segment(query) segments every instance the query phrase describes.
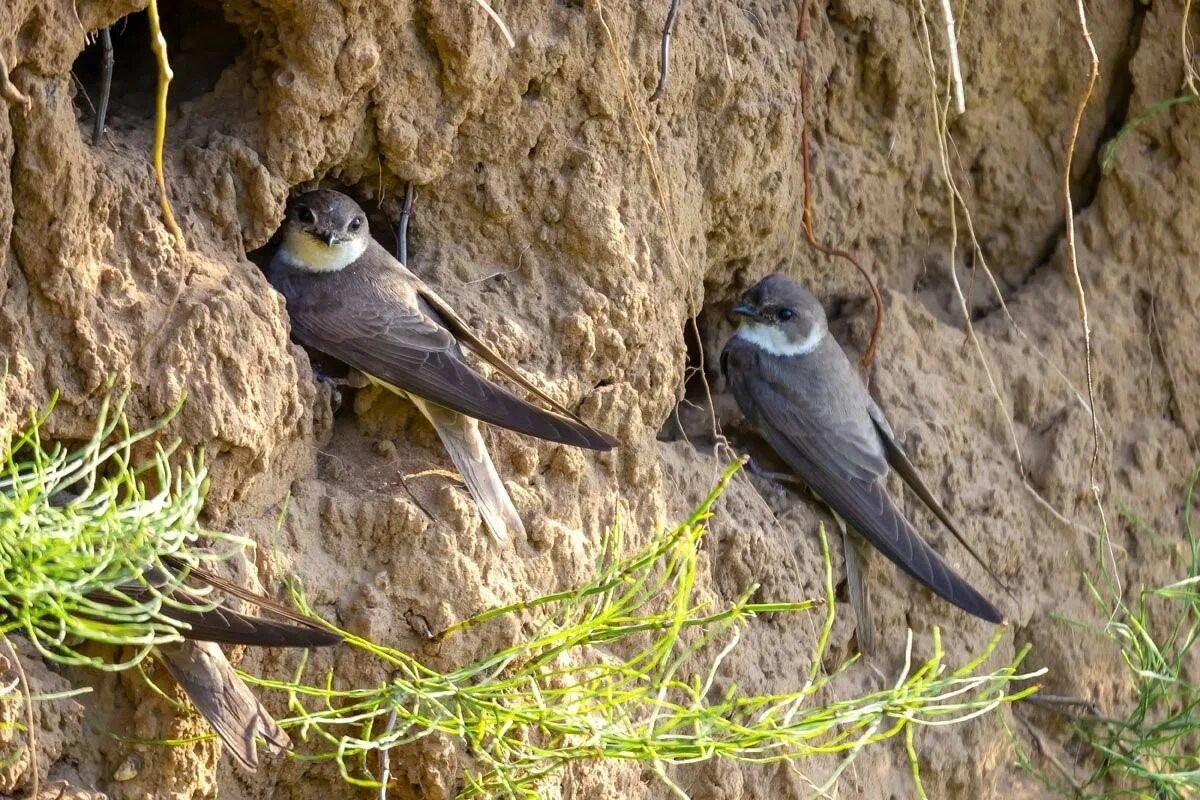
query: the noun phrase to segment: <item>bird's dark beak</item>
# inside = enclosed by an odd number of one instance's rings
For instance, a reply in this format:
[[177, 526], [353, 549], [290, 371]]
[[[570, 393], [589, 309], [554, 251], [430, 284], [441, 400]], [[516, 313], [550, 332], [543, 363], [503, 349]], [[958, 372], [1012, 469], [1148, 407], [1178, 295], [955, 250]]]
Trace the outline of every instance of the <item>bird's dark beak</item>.
[[328, 245], [331, 246], [335, 243], [336, 235], [333, 231], [328, 231], [326, 232], [317, 232], [316, 236]]
[[744, 317], [753, 317], [757, 316], [756, 310], [752, 307], [743, 303], [735, 306], [731, 309], [732, 313]]

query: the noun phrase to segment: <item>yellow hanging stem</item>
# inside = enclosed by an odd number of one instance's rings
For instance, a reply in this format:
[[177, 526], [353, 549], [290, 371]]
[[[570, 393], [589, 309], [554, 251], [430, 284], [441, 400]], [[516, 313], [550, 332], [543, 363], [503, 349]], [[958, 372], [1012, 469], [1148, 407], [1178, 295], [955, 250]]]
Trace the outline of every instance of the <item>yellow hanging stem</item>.
[[186, 251], [186, 244], [181, 231], [173, 215], [166, 187], [163, 152], [164, 148], [166, 128], [168, 87], [174, 76], [168, 61], [166, 41], [162, 34], [157, 5], [157, 0], [148, 0], [148, 12], [151, 31], [152, 46], [159, 68], [157, 86], [154, 157], [154, 164], [159, 190], [164, 223], [174, 238], [179, 251]]

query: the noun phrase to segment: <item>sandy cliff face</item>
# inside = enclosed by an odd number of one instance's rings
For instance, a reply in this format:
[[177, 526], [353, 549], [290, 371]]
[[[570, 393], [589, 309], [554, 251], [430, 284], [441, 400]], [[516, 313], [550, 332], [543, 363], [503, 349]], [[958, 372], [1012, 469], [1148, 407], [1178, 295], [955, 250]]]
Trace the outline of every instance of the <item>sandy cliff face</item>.
[[[3, 426], [62, 391], [51, 434], [66, 439], [84, 434], [110, 377], [130, 388], [134, 422], [153, 420], [188, 393], [172, 432], [207, 451], [212, 466], [211, 523], [256, 535], [263, 582], [297, 573], [318, 610], [366, 635], [417, 650], [409, 609], [438, 629], [488, 605], [570, 585], [589, 573], [603, 528], [619, 510], [646, 531], [687, 511], [722, 469], [697, 374], [708, 375], [719, 422], [740, 429], [715, 365], [728, 302], [765, 273], [782, 268], [825, 300], [844, 345], [861, 352], [870, 326], [870, 298], [851, 267], [813, 252], [801, 237], [800, 71], [808, 69], [815, 222], [819, 236], [856, 252], [884, 289], [888, 315], [870, 383], [908, 451], [1019, 600], [1004, 598], [937, 527], [928, 535], [971, 580], [997, 594], [1013, 625], [1005, 653], [1030, 642], [1054, 692], [1121, 701], [1112, 653], [1050, 615], [1088, 616], [1082, 581], [1099, 523], [1089, 486], [1091, 438], [1078, 311], [1065, 257], [1061, 177], [1069, 128], [1088, 67], [1071, 4], [972, 4], [959, 28], [968, 113], [952, 122], [950, 161], [987, 263], [1022, 336], [1001, 310], [959, 212], [954, 230], [944, 187], [919, 10], [911, 3], [838, 0], [809, 9], [807, 40], [797, 44], [797, 7], [769, 2], [683, 3], [666, 99], [651, 104], [665, 3], [505, 1], [496, 5], [518, 40], [513, 50], [472, 1], [253, 0], [163, 5], [174, 73], [166, 155], [169, 190], [188, 248], [180, 253], [161, 221], [150, 158], [154, 82], [142, 2], [10, 0], [0, 8], [0, 55], [30, 104], [0, 106], [0, 350], [9, 360]], [[1196, 105], [1165, 111], [1122, 141], [1107, 175], [1098, 170], [1098, 150], [1134, 114], [1181, 90], [1180, 4], [1093, 3], [1087, 8], [1102, 72], [1081, 127], [1073, 180], [1081, 270], [1094, 334], [1097, 402], [1103, 434], [1096, 478], [1109, 502], [1127, 500], [1163, 531], [1172, 531], [1200, 432], [1200, 282], [1200, 140]], [[252, 260], [269, 244], [291, 189], [318, 180], [353, 193], [369, 210], [375, 235], [389, 248], [406, 180], [417, 186], [411, 265], [512, 359], [562, 401], [621, 439], [617, 452], [598, 456], [492, 431], [492, 451], [530, 530], [527, 540], [496, 546], [459, 486], [439, 474], [400, 482], [399, 476], [449, 464], [432, 431], [401, 401], [364, 390], [334, 415], [303, 351], [289, 343], [286, 311]], [[186, 737], [203, 729], [125, 676], [101, 680], [83, 708], [55, 707], [43, 720], [42, 772], [119, 797], [332, 797], [346, 794], [331, 768], [284, 762], [249, 781], [217, 758], [214, 744], [149, 749], [111, 738], [109, 729], [145, 738]], [[728, 600], [757, 582], [765, 599], [796, 599], [819, 594], [818, 514], [784, 487], [742, 477], [723, 500], [706, 546], [704, 590]], [[930, 796], [1003, 797], [1037, 790], [1012, 769], [1008, 739], [992, 720], [922, 737]], [[938, 623], [956, 659], [978, 650], [990, 630], [919, 590], [880, 557], [868, 559], [883, 675], [895, 674], [907, 626], [921, 639]], [[746, 691], [782, 691], [800, 682], [816, 626], [800, 618], [762, 621], [728, 669]], [[807, 780], [793, 769], [715, 765], [680, 772], [680, 783], [698, 798], [805, 797]], [[463, 769], [452, 746], [437, 742], [396, 755], [402, 797], [452, 797]], [[561, 797], [659, 797], [664, 792], [630, 766], [591, 766], [564, 775]], [[844, 778], [843, 796], [909, 796], [908, 767], [899, 748], [867, 752]], [[115, 22], [116, 62], [110, 128], [99, 145], [89, 144], [99, 67], [91, 32]], [[1118, 559], [1127, 584], [1175, 576], [1179, 564], [1120, 527]], [[998, 405], [966, 333], [950, 270], [955, 269], [1001, 397]], [[518, 633], [514, 628], [451, 644], [430, 658], [449, 666]], [[834, 656], [852, 652], [857, 641], [848, 606], [835, 631]], [[932, 17], [938, 104], [945, 88], [940, 16]], [[0, 772], [0, 791], [28, 788], [28, 766]], [[253, 669], [285, 670], [289, 656], [248, 654]], [[876, 686], [880, 678], [864, 667], [844, 683], [846, 691]], [[341, 664], [346, 679], [379, 680], [370, 664]], [[42, 670], [31, 676], [50, 689], [64, 681]], [[801, 765], [816, 779], [829, 765]]]

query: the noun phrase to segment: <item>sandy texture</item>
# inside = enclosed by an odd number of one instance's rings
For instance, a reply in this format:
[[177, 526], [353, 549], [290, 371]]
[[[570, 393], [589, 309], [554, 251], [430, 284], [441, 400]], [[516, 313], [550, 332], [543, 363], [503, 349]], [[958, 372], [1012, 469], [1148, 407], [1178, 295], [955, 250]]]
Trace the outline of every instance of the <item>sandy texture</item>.
[[[1032, 642], [1031, 665], [1049, 667], [1048, 688], [1116, 707], [1124, 697], [1109, 646], [1050, 617], [1091, 615], [1082, 587], [1099, 523], [1089, 486], [1091, 437], [1077, 308], [1065, 257], [1061, 176], [1070, 122], [1087, 74], [1085, 49], [1067, 4], [971, 4], [959, 30], [969, 113], [951, 124], [953, 166], [984, 253], [1023, 338], [1000, 310], [959, 214], [955, 263], [916, 4], [849, 0], [814, 5], [802, 46], [793, 4], [683, 2], [666, 99], [651, 105], [665, 3], [501, 1], [515, 50], [470, 0], [249, 0], [163, 4], [175, 72], [167, 150], [169, 190], [189, 248], [181, 255], [160, 220], [151, 164], [153, 73], [142, 14], [116, 26], [117, 72], [109, 133], [90, 146], [98, 57], [89, 33], [141, 8], [139, 1], [8, 0], [0, 9], [0, 55], [31, 107], [0, 104], [0, 351], [8, 360], [1, 428], [62, 392], [49, 434], [63, 440], [85, 434], [110, 377], [128, 389], [135, 424], [165, 413], [183, 391], [189, 400], [170, 431], [208, 452], [213, 476], [209, 522], [255, 535], [263, 584], [299, 574], [317, 609], [362, 634], [417, 651], [409, 610], [437, 629], [489, 605], [572, 585], [589, 573], [603, 528], [619, 510], [646, 531], [689, 510], [721, 470], [697, 373], [701, 343], [718, 419], [737, 442], [742, 427], [713, 365], [729, 328], [724, 308], [762, 275], [780, 267], [819, 294], [848, 350], [866, 346], [871, 303], [851, 267], [808, 250], [800, 233], [799, 73], [810, 70], [812, 171], [818, 234], [858, 253], [883, 287], [889, 314], [870, 382], [906, 449], [1020, 602], [1005, 598], [936, 526], [928, 536], [1014, 620], [1000, 657]], [[1180, 91], [1179, 4], [1091, 3], [1088, 12], [1103, 70], [1082, 125], [1073, 179], [1080, 259], [1096, 347], [1096, 391], [1103, 434], [1097, 477], [1117, 530], [1118, 561], [1127, 585], [1178, 575], [1180, 554], [1149, 542], [1110, 511], [1125, 500], [1161, 531], [1175, 533], [1183, 483], [1198, 457], [1200, 369], [1199, 109], [1184, 105], [1159, 115], [1122, 142], [1110, 173], [1098, 173], [1098, 147], [1139, 110]], [[616, 453], [597, 456], [493, 431], [493, 453], [529, 529], [528, 539], [497, 547], [458, 483], [436, 474], [400, 482], [399, 475], [449, 466], [431, 430], [400, 400], [363, 390], [334, 415], [303, 351], [289, 343], [285, 309], [255, 265], [280, 220], [289, 190], [320, 179], [354, 194], [370, 211], [376, 236], [389, 248], [405, 180], [417, 185], [411, 264], [513, 361], [569, 406], [622, 440]], [[42, 705], [44, 762], [79, 788], [118, 798], [328, 798], [348, 795], [331, 767], [273, 762], [251, 781], [218, 759], [211, 741], [169, 750], [114, 739], [194, 736], [204, 726], [147, 691], [138, 676], [68, 676], [95, 684], [83, 720]], [[705, 548], [703, 591], [731, 600], [754, 582], [767, 600], [819, 594], [818, 512], [790, 489], [742, 477], [722, 501]], [[932, 797], [1034, 797], [1039, 788], [1015, 770], [1006, 734], [991, 717], [953, 732], [922, 734], [926, 786]], [[978, 651], [990, 629], [931, 598], [879, 557], [867, 557], [882, 674], [896, 674], [906, 625], [922, 640], [939, 624], [954, 660]], [[764, 620], [749, 631], [726, 676], [748, 691], [786, 691], [801, 682], [814, 621]], [[801, 770], [716, 764], [680, 771], [678, 781], [699, 799], [804, 797], [831, 765], [808, 763]], [[395, 755], [396, 797], [452, 797], [463, 769], [452, 743], [433, 741]], [[548, 796], [650, 798], [666, 794], [632, 764], [570, 769]], [[908, 797], [912, 790], [901, 748], [868, 751], [843, 778], [841, 797]], [[1025, 487], [1009, 430], [966, 333], [950, 270], [956, 269], [1024, 459]], [[501, 624], [428, 656], [450, 666], [519, 634]], [[847, 606], [835, 631], [831, 659], [854, 652], [856, 632]], [[251, 653], [249, 667], [285, 675], [293, 655]], [[27, 758], [0, 773], [0, 792], [28, 788]], [[375, 668], [344, 656], [338, 670], [347, 681], [377, 682]], [[843, 683], [846, 692], [878, 686], [882, 678], [864, 666]], [[931, 17], [940, 96], [944, 56], [940, 17]], [[58, 687], [65, 678], [34, 669], [38, 688]]]

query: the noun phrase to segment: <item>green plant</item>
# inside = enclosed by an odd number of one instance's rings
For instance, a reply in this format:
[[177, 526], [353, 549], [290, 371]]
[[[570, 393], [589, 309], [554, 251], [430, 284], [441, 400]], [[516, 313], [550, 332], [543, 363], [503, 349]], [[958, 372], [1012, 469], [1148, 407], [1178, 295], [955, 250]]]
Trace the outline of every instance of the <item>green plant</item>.
[[[1050, 789], [1064, 796], [1083, 798], [1154, 798], [1158, 800], [1182, 800], [1200, 795], [1200, 686], [1197, 682], [1200, 665], [1194, 647], [1200, 634], [1200, 545], [1193, 526], [1193, 509], [1200, 467], [1192, 475], [1187, 486], [1182, 526], [1186, 552], [1186, 575], [1164, 586], [1140, 588], [1128, 603], [1104, 555], [1109, 533], [1103, 530], [1099, 542], [1099, 580], [1087, 579], [1090, 592], [1106, 622], [1096, 630], [1120, 650], [1133, 700], [1119, 715], [1086, 713], [1071, 717], [1074, 733], [1090, 750], [1094, 764], [1089, 774], [1079, 782], [1060, 769], [1061, 779], [1054, 779], [1037, 769], [1026, 755], [1019, 762]], [[1122, 512], [1131, 524], [1160, 544], [1172, 544], [1150, 531], [1131, 512]]]
[[[379, 787], [372, 757], [434, 733], [458, 738], [468, 746], [480, 769], [466, 777], [462, 797], [536, 797], [540, 786], [570, 762], [604, 758], [642, 762], [682, 797], [667, 771], [672, 766], [714, 758], [763, 763], [839, 754], [844, 758], [829, 784], [864, 747], [902, 734], [919, 784], [914, 733], [921, 725], [953, 725], [1035, 691], [1015, 688], [1024, 651], [998, 670], [982, 670], [1003, 635], [999, 631], [979, 657], [958, 669], [948, 669], [936, 630], [930, 657], [913, 669], [911, 632], [905, 668], [892, 687], [859, 697], [818, 704], [854, 659], [825, 675], [821, 669], [834, 619], [832, 570], [823, 528], [820, 534], [826, 564], [823, 601], [753, 603], [754, 586], [729, 606], [713, 606], [697, 596], [698, 547], [714, 504], [738, 467], [734, 464], [692, 516], [627, 557], [620, 526], [613, 527], [594, 579], [575, 589], [484, 612], [442, 633], [449, 637], [507, 615], [526, 614], [537, 624], [531, 636], [449, 673], [430, 669], [408, 654], [346, 633], [348, 643], [388, 667], [392, 680], [375, 687], [337, 689], [331, 672], [316, 687], [303, 680], [304, 663], [291, 681], [244, 675], [247, 681], [286, 694], [294, 716], [282, 722], [307, 742], [296, 758], [335, 761], [346, 782]], [[244, 543], [235, 537], [204, 531], [197, 522], [206, 484], [204, 467], [189, 459], [173, 470], [168, 451], [143, 442], [167, 422], [135, 434], [105, 403], [94, 437], [77, 447], [47, 446], [38, 435], [46, 416], [37, 417], [3, 450], [0, 499], [0, 633], [21, 632], [50, 660], [109, 670], [135, 665], [153, 645], [180, 638], [178, 629], [163, 616], [172, 586], [147, 586], [142, 576], [165, 560], [198, 567], [223, 555], [195, 549], [199, 539], [216, 539], [227, 551]], [[719, 694], [712, 688], [742, 629], [762, 614], [805, 612], [824, 607], [824, 621], [803, 686], [783, 695], [745, 695], [733, 684]], [[133, 654], [117, 664], [84, 652], [86, 642], [132, 646]], [[134, 466], [133, 450], [149, 451], [145, 466]], [[136, 600], [124, 588], [133, 584], [148, 590]]]
[[[197, 521], [208, 482], [202, 460], [186, 457], [181, 468], [171, 466], [168, 450], [155, 446], [142, 466], [133, 466], [132, 447], [163, 428], [171, 416], [143, 432], [131, 432], [123, 416], [106, 401], [102, 406], [94, 435], [80, 446], [46, 445], [39, 434], [46, 414], [31, 419], [26, 429], [0, 445], [0, 634], [23, 633], [45, 659], [113, 671], [137, 664], [154, 645], [181, 639], [177, 625], [164, 617], [164, 608], [193, 608], [170, 596], [190, 567], [208, 565], [244, 543], [236, 537], [202, 530]], [[119, 661], [83, 652], [87, 642], [131, 647], [130, 655]], [[145, 576], [169, 557], [184, 569], [159, 570], [174, 577], [152, 585]], [[201, 537], [218, 544], [224, 552], [203, 551], [195, 547]]]
[[1104, 146], [1101, 161], [1102, 172], [1108, 172], [1111, 168], [1118, 147], [1124, 139], [1153, 117], [1177, 105], [1200, 102], [1200, 95], [1189, 93], [1162, 100], [1153, 104], [1124, 124], [1115, 136]]
[[[930, 658], [913, 670], [911, 631], [905, 668], [891, 688], [822, 706], [813, 700], [854, 661], [845, 662], [829, 676], [820, 672], [834, 618], [832, 571], [823, 528], [820, 533], [825, 560], [825, 602], [754, 603], [752, 586], [730, 607], [714, 608], [696, 598], [697, 547], [715, 502], [737, 468], [733, 465], [694, 514], [632, 556], [622, 557], [621, 527], [614, 527], [595, 577], [577, 589], [486, 612], [443, 633], [443, 637], [508, 614], [538, 613], [541, 620], [532, 636], [453, 672], [431, 671], [408, 654], [346, 634], [348, 642], [386, 663], [396, 677], [376, 688], [335, 689], [331, 673], [321, 687], [244, 677], [261, 686], [288, 693], [295, 716], [282, 724], [325, 743], [325, 750], [296, 756], [304, 759], [335, 760], [345, 780], [356, 785], [379, 787], [371, 755], [438, 733], [464, 740], [481, 769], [467, 778], [460, 797], [538, 797], [539, 785], [567, 763], [600, 758], [638, 761], [650, 768], [679, 796], [686, 796], [666, 772], [670, 766], [717, 758], [759, 763], [802, 760], [817, 755], [843, 754], [843, 767], [865, 747], [903, 733], [913, 758], [913, 776], [919, 781], [912, 734], [919, 725], [952, 725], [1033, 692], [1033, 686], [1014, 691], [1013, 683], [1033, 676], [1017, 674], [1024, 651], [1002, 668], [977, 674], [1004, 634], [999, 631], [979, 657], [955, 671], [947, 668], [936, 629]], [[824, 606], [825, 618], [804, 686], [783, 695], [745, 696], [735, 685], [715, 697], [712, 688], [724, 661], [738, 645], [740, 630], [761, 614], [801, 612]], [[629, 658], [615, 658], [610, 648], [619, 642], [636, 652]], [[320, 700], [321, 708], [305, 709], [304, 698]], [[699, 655], [710, 644], [717, 652], [706, 660]]]

